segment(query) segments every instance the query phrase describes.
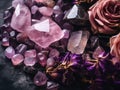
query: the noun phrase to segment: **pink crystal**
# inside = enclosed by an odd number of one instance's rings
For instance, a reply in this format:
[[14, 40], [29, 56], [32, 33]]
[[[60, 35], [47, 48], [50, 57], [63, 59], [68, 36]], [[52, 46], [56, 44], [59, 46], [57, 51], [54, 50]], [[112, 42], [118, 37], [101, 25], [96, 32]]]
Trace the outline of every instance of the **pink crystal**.
[[24, 58], [23, 55], [19, 54], [15, 54], [12, 58], [11, 60], [12, 60], [13, 65], [16, 65], [14, 66], [18, 65], [23, 62]]
[[30, 49], [32, 50], [27, 50], [24, 55], [26, 57], [24, 58], [31, 57], [35, 58], [36, 56], [36, 50], [34, 49]]
[[27, 66], [34, 66], [35, 65], [37, 60], [35, 59], [37, 58], [30, 57], [26, 57], [24, 60], [24, 64]]
[[13, 47], [11, 46], [10, 46], [6, 48], [5, 51], [5, 56], [10, 59], [15, 55], [15, 51]]
[[87, 44], [88, 38], [89, 40], [89, 34], [91, 34], [87, 31], [77, 31], [72, 33], [68, 43], [68, 45], [67, 49], [73, 53], [78, 54], [82, 54], [84, 51]]
[[[62, 31], [60, 27], [53, 21], [50, 19], [47, 20], [46, 18], [42, 21], [41, 22], [42, 24], [45, 20], [48, 22], [44, 23], [44, 28], [45, 26], [47, 27], [43, 29], [46, 30], [44, 31], [42, 30], [43, 28], [42, 25], [40, 28], [40, 25], [38, 29], [40, 30], [36, 30], [34, 27], [34, 24], [32, 27], [28, 28], [28, 32], [29, 30], [28, 35], [28, 36], [30, 39], [31, 40], [37, 44], [39, 46], [43, 48], [47, 48], [50, 44], [61, 39], [61, 37], [62, 39], [64, 35], [64, 31]], [[49, 32], [46, 31], [47, 29], [48, 31], [48, 25], [49, 27]]]
[[40, 7], [39, 10], [40, 13], [45, 16], [51, 16], [53, 13], [53, 9], [48, 7]]
[[34, 84], [38, 86], [42, 86], [46, 84], [47, 82], [47, 76], [43, 73], [39, 71], [35, 76], [34, 79]]

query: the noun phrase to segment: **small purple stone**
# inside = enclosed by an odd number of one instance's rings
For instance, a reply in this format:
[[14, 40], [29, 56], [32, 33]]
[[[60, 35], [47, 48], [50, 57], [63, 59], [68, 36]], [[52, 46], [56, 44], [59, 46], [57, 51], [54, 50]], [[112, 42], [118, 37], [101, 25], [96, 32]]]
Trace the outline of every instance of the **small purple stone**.
[[34, 66], [35, 65], [37, 60], [35, 60], [37, 59], [32, 57], [28, 57], [24, 59], [24, 64], [27, 66]]
[[36, 56], [36, 50], [34, 49], [30, 49], [32, 50], [27, 50], [24, 55], [26, 59], [26, 57], [31, 57], [35, 58]]
[[45, 65], [46, 67], [47, 62], [47, 58], [45, 54], [40, 52], [39, 54], [38, 52], [38, 58], [40, 65], [44, 67]]
[[42, 86], [46, 84], [47, 82], [47, 76], [43, 73], [39, 71], [38, 72], [35, 76], [34, 79], [34, 84], [38, 86]]
[[25, 50], [26, 52], [27, 46], [25, 44], [21, 44], [17, 46], [16, 49], [16, 53], [24, 54]]
[[49, 57], [58, 57], [60, 53], [59, 52], [57, 49], [51, 49], [49, 55]]
[[5, 46], [9, 46], [10, 45], [9, 40], [7, 37], [4, 37], [2, 40], [2, 45]]
[[10, 46], [6, 48], [5, 51], [5, 56], [10, 59], [15, 55], [15, 51], [13, 47], [11, 46]]
[[18, 65], [23, 62], [24, 58], [23, 55], [19, 54], [15, 54], [12, 58], [12, 61], [13, 65], [16, 65], [14, 66]]

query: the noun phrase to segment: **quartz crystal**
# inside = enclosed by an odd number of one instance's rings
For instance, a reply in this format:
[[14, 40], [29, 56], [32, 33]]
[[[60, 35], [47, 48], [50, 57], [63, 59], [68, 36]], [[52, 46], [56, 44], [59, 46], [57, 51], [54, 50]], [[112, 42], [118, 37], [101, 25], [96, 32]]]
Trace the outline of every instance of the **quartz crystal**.
[[54, 66], [55, 62], [55, 59], [51, 57], [47, 59], [47, 67], [49, 67]]
[[18, 65], [23, 62], [24, 58], [23, 55], [19, 54], [15, 54], [12, 58], [11, 60], [14, 66], [15, 64], [15, 66]]
[[62, 31], [60, 27], [52, 20], [49, 18], [44, 17], [39, 21], [41, 22], [33, 25], [31, 26], [33, 27], [28, 28], [29, 32], [28, 31], [28, 36], [30, 39], [31, 40], [37, 44], [39, 46], [43, 48], [47, 48], [50, 44], [61, 39], [61, 37], [62, 39], [64, 35], [64, 31]]
[[38, 86], [42, 86], [46, 84], [47, 82], [47, 76], [43, 73], [39, 71], [38, 72], [35, 76], [34, 79], [34, 84]]
[[65, 20], [69, 20], [72, 24], [79, 25], [84, 25], [88, 19], [88, 13], [79, 5], [75, 4], [68, 12], [67, 11], [64, 17]]
[[84, 52], [87, 42], [89, 38], [89, 34], [91, 34], [87, 31], [75, 31], [77, 32], [72, 32], [72, 33], [69, 40], [68, 44], [67, 49], [73, 53], [78, 54], [82, 54]]
[[5, 56], [10, 59], [15, 55], [15, 51], [13, 47], [11, 46], [10, 46], [6, 48], [5, 51]]

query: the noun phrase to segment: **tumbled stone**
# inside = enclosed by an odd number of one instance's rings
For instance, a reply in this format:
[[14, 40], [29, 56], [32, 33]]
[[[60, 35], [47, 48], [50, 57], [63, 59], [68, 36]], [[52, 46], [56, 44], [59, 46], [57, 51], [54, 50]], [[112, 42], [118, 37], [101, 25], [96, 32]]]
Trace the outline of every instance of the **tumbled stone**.
[[23, 62], [24, 58], [23, 55], [19, 54], [15, 54], [12, 58], [11, 60], [13, 65], [16, 65], [14, 66], [18, 65]]
[[2, 46], [9, 46], [10, 45], [9, 40], [9, 38], [5, 37], [2, 39]]

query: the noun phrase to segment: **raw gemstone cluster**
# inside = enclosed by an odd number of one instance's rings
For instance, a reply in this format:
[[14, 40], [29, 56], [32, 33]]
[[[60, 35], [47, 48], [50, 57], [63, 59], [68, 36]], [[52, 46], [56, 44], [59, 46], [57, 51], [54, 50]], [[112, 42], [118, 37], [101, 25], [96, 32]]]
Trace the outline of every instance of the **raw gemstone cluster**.
[[13, 0], [11, 7], [7, 9], [4, 13], [4, 22], [0, 29], [0, 33], [1, 45], [6, 48], [4, 54], [8, 60], [10, 60], [12, 65], [18, 68], [22, 68], [29, 75], [33, 75], [32, 79], [35, 85], [39, 87], [46, 87], [46, 90], [59, 90], [59, 87], [63, 86], [79, 85], [82, 90], [116, 90], [120, 83], [120, 76], [119, 78], [120, 70], [120, 50], [119, 52], [120, 46], [120, 4], [120, 0], [60, 0]]

